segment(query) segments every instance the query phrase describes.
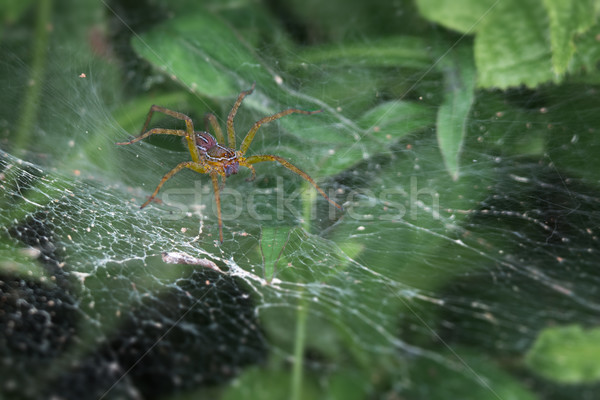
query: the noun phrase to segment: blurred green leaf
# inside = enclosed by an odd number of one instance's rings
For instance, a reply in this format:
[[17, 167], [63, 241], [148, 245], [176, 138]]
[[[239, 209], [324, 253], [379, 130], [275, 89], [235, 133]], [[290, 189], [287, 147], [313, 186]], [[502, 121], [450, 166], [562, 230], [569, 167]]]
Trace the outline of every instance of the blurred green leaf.
[[[250, 368], [238, 379], [238, 384], [229, 388], [221, 398], [225, 400], [260, 399], [270, 400], [289, 399], [294, 397], [289, 388], [289, 372], [279, 369], [266, 369]], [[312, 399], [319, 398], [318, 392], [316, 384], [313, 380], [308, 379], [303, 382], [302, 396], [297, 399]]]
[[[0, 3], [0, 22], [11, 24], [18, 20], [25, 12], [29, 6], [34, 3], [34, 0], [5, 0]], [[1, 29], [0, 32], [1, 35]]]
[[198, 12], [173, 19], [146, 33], [133, 39], [133, 47], [139, 55], [153, 64], [170, 78], [179, 82], [193, 93], [198, 93], [215, 98], [231, 98], [244, 89], [248, 89], [254, 81], [261, 90], [273, 90], [275, 83], [266, 69], [250, 48], [234, 30], [216, 15], [205, 12]]
[[418, 37], [403, 36], [381, 39], [367, 43], [351, 43], [343, 46], [335, 45], [314, 46], [301, 50], [296, 57], [291, 57], [288, 61], [291, 67], [300, 67], [310, 64], [324, 64], [329, 66], [336, 65], [370, 67], [398, 67], [420, 69], [426, 69], [431, 63], [431, 58], [426, 41]]
[[[418, 360], [410, 366], [410, 372], [412, 383], [411, 387], [407, 390], [406, 396], [412, 398], [434, 400], [459, 399], [470, 400], [496, 400], [500, 399], [521, 400], [534, 400], [538, 398], [535, 394], [515, 377], [506, 372], [492, 360], [469, 349], [454, 347], [448, 357], [456, 362], [451, 365], [444, 365], [425, 358]], [[436, 384], [429, 384], [434, 380]]]
[[598, 3], [593, 0], [566, 1], [558, 0], [544, 0], [543, 2], [548, 14], [550, 21], [550, 36], [552, 48], [552, 59], [554, 72], [559, 76], [564, 74], [567, 70], [572, 57], [576, 50], [574, 42], [575, 36], [584, 32], [592, 26], [596, 20], [595, 4]]
[[539, 0], [504, 0], [496, 2], [493, 10], [482, 20], [481, 25], [475, 38], [475, 60], [478, 71], [478, 84], [482, 87], [491, 88], [495, 87], [503, 89], [513, 86], [524, 85], [530, 87], [535, 87], [540, 84], [554, 79], [551, 66], [551, 54], [550, 43], [547, 37], [548, 26], [546, 13]]
[[380, 139], [383, 142], [394, 143], [406, 135], [417, 132], [425, 128], [433, 125], [435, 121], [434, 109], [415, 102], [397, 101], [382, 103], [369, 110], [362, 115], [357, 123], [365, 130], [373, 133], [373, 137]]
[[598, 46], [598, 23], [584, 34], [578, 35], [573, 39], [576, 51], [573, 57], [572, 70], [575, 71], [582, 71], [587, 74], [582, 76], [575, 75], [574, 78], [577, 78], [584, 82], [588, 82], [594, 84], [600, 82], [600, 76], [597, 71], [596, 65], [600, 59], [600, 46]]
[[585, 329], [579, 325], [546, 328], [541, 331], [535, 342], [526, 355], [525, 362], [532, 371], [548, 379], [558, 382], [572, 384], [591, 383], [600, 381], [600, 365], [598, 361], [600, 357], [600, 328]]
[[0, 236], [0, 275], [13, 276], [22, 279], [37, 281], [46, 281], [49, 277], [47, 271], [39, 264], [38, 260], [41, 254], [41, 250], [33, 247], [15, 247], [14, 240], [10, 240], [6, 237]]
[[278, 264], [285, 265], [288, 263], [285, 254], [286, 247], [290, 239], [290, 234], [291, 236], [293, 227], [266, 227], [261, 230], [260, 249], [263, 260], [263, 264], [264, 270], [263, 275], [265, 279], [269, 281], [275, 277], [278, 271]]
[[479, 76], [478, 83], [481, 87], [501, 89], [523, 85], [530, 87], [536, 87], [543, 83], [562, 79], [568, 70], [577, 71], [572, 61], [576, 51], [588, 52], [586, 48], [577, 48], [575, 44], [576, 36], [586, 32], [595, 23], [598, 10], [594, 0], [587, 0], [572, 2], [557, 0], [515, 0], [493, 1], [461, 0], [457, 2], [444, 0], [420, 0], [416, 2], [422, 15], [432, 21], [464, 34], [471, 34], [475, 36], [475, 59]]
[[480, 30], [482, 25], [482, 21], [487, 18], [488, 14], [496, 6], [497, 0], [459, 0], [455, 1], [435, 0], [417, 0], [416, 3], [421, 14], [428, 19], [448, 28], [467, 34], [472, 34]]
[[475, 96], [476, 74], [471, 52], [469, 47], [460, 47], [445, 57], [441, 65], [444, 73], [446, 93], [444, 101], [438, 110], [437, 119], [437, 138], [446, 168], [453, 180], [457, 180], [459, 176], [459, 159], [468, 124], [468, 119]]

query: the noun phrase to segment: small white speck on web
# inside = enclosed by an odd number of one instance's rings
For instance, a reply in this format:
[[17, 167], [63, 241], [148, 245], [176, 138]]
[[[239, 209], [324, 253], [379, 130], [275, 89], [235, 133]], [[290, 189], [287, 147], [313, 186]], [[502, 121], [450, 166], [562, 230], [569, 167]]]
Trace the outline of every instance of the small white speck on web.
[[199, 224], [199, 228], [198, 235], [193, 238], [191, 242], [194, 242], [200, 240], [203, 232], [203, 219], [201, 214], [199, 212], [200, 217], [199, 219], [200, 223]]
[[510, 174], [510, 177], [514, 180], [518, 182], [527, 183], [531, 180], [530, 179], [526, 177], [518, 176], [519, 175]]
[[72, 274], [74, 276], [83, 284], [85, 283], [85, 279], [92, 274], [80, 272], [74, 271], [73, 271], [69, 273]]
[[32, 259], [34, 259], [38, 258], [41, 254], [41, 250], [38, 248], [33, 247], [29, 247], [24, 249], [23, 249], [19, 252], [22, 254]]
[[281, 76], [277, 75], [276, 74], [274, 78], [275, 82], [279, 85], [282, 85], [283, 84], [283, 80]]
[[579, 140], [579, 138], [577, 134], [573, 135], [571, 139], [571, 143], [577, 143]]

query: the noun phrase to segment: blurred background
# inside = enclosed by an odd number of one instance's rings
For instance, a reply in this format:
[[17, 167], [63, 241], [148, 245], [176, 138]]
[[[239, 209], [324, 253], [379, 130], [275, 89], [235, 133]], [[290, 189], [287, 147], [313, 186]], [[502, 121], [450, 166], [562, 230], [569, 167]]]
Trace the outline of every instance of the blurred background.
[[[231, 1], [4, 0], [0, 10], [0, 397], [10, 399], [547, 399], [596, 399], [600, 380], [599, 283], [600, 169], [598, 136], [600, 33], [596, 1], [511, 0]], [[277, 163], [257, 163], [255, 181], [246, 168], [221, 183], [224, 240], [221, 244], [211, 177], [185, 169], [168, 181], [148, 208], [139, 209], [168, 171], [191, 157], [180, 137], [160, 134], [127, 146], [115, 146], [138, 135], [153, 103], [191, 116], [196, 131], [206, 130], [204, 114], [213, 113], [222, 128], [239, 92], [257, 86], [242, 102], [235, 119], [236, 149], [256, 120], [291, 107], [323, 111], [312, 115], [290, 115], [261, 126], [246, 155], [279, 155], [309, 174], [344, 211], [335, 209], [305, 180]], [[185, 129], [183, 121], [155, 113], [150, 127]]]

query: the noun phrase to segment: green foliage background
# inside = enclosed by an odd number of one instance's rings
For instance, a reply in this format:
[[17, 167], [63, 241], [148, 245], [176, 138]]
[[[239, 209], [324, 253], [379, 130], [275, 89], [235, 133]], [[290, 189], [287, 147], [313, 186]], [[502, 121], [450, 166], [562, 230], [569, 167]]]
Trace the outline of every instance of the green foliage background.
[[[599, 385], [596, 288], [600, 274], [589, 265], [599, 250], [596, 234], [600, 176], [598, 126], [599, 2], [549, 0], [277, 1], [145, 1], [134, 5], [124, 1], [4, 1], [0, 6], [1, 157], [0, 318], [3, 340], [1, 376], [10, 376], [0, 391], [16, 398], [40, 398], [65, 374], [121, 329], [120, 315], [130, 309], [143, 309], [143, 299], [130, 296], [130, 283], [149, 297], [194, 276], [188, 265], [166, 268], [157, 255], [168, 246], [190, 252], [197, 247], [224, 270], [234, 265], [264, 278], [263, 287], [245, 284], [257, 305], [276, 304], [280, 295], [287, 309], [261, 312], [258, 323], [267, 343], [256, 358], [223, 379], [206, 384], [185, 384], [153, 394], [143, 390], [151, 379], [127, 383], [149, 398], [293, 398], [363, 399], [368, 398], [479, 399], [592, 398]], [[222, 122], [237, 93], [256, 82], [257, 92], [246, 99], [235, 126], [243, 126], [289, 106], [325, 111], [315, 116], [279, 119], [276, 134], [261, 135], [252, 146], [256, 154], [269, 152], [293, 159], [324, 186], [340, 188], [349, 212], [374, 219], [324, 222], [308, 218], [319, 199], [312, 193], [300, 199], [301, 217], [258, 227], [246, 215], [231, 224], [224, 244], [217, 247], [209, 233], [196, 243], [184, 231], [198, 228], [190, 222], [164, 222], [157, 214], [139, 215], [128, 201], [138, 205], [169, 165], [187, 157], [172, 140], [154, 139], [145, 148], [117, 148], [114, 143], [138, 131], [151, 103], [192, 113], [198, 122], [204, 112], [214, 112]], [[78, 340], [43, 354], [43, 366], [36, 365], [22, 348], [10, 346], [11, 317], [25, 286], [61, 293], [99, 306], [72, 326]], [[388, 210], [407, 206], [406, 198], [387, 200], [400, 187], [409, 187], [411, 173], [441, 195], [441, 208], [453, 216], [441, 221], [429, 213], [412, 224], [390, 218]], [[493, 195], [508, 203], [508, 210], [548, 227], [565, 216], [534, 215], [545, 198], [574, 218], [559, 226], [583, 241], [540, 243], [531, 225], [520, 225], [488, 205]], [[19, 237], [20, 227], [46, 223], [43, 216], [52, 215], [53, 236], [66, 255], [69, 286], [63, 286], [39, 255], [48, 256], [46, 250]], [[512, 265], [537, 265], [546, 277], [540, 293], [554, 284], [553, 296], [539, 296], [535, 269], [511, 270]], [[95, 225], [108, 226], [114, 236], [89, 237], [84, 232]], [[267, 287], [278, 280], [295, 287], [290, 296]], [[518, 186], [503, 179], [508, 175], [543, 184]], [[436, 301], [415, 307], [413, 291]], [[489, 314], [473, 305], [481, 297], [490, 302]], [[443, 314], [456, 306], [467, 314], [464, 319]], [[304, 183], [286, 174], [290, 190]], [[372, 327], [355, 316], [374, 314]], [[106, 398], [128, 397], [119, 387]], [[235, 183], [242, 192], [253, 187], [239, 179]], [[565, 188], [562, 192], [537, 191], [551, 186]], [[13, 368], [6, 360], [33, 367]], [[441, 309], [434, 304], [461, 300]], [[248, 238], [231, 232], [235, 230], [250, 232]], [[498, 326], [480, 321], [499, 319]], [[347, 193], [362, 193], [351, 201]]]

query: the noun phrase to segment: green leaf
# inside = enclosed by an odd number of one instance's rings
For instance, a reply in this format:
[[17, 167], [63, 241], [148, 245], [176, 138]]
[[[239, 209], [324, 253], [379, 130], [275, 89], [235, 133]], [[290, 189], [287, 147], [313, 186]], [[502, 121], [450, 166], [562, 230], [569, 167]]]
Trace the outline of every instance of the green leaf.
[[446, 27], [463, 33], [470, 34], [479, 30], [482, 22], [487, 16], [490, 11], [495, 7], [497, 0], [466, 0], [450, 1], [428, 0], [417, 0], [416, 2], [419, 10], [422, 15], [430, 20]]
[[482, 87], [492, 87], [505, 88], [523, 85], [534, 87], [544, 82], [561, 79], [569, 69], [575, 67], [571, 62], [578, 49], [575, 43], [576, 36], [586, 32], [595, 22], [597, 13], [595, 0], [585, 0], [572, 2], [559, 0], [517, 0], [489, 1], [466, 0], [455, 1], [435, 0], [417, 0], [417, 6], [422, 15], [432, 21], [465, 34], [475, 34], [475, 58], [480, 76], [479, 83]]
[[544, 6], [546, 7], [550, 21], [550, 34], [552, 49], [552, 60], [554, 71], [557, 75], [561, 75], [565, 73], [575, 51], [574, 39], [576, 35], [584, 32], [594, 24], [596, 18], [594, 11], [594, 0], [562, 1], [564, 0], [544, 0]]
[[534, 87], [540, 84], [555, 79], [552, 70], [550, 45], [547, 35], [548, 27], [546, 13], [539, 0], [504, 0], [498, 2], [493, 11], [484, 19], [475, 39], [475, 60], [479, 74], [478, 83], [481, 87], [492, 88], [505, 88], [523, 85]]
[[278, 265], [286, 265], [287, 261], [285, 257], [285, 251], [292, 233], [293, 227], [266, 227], [261, 230], [260, 247], [261, 256], [263, 260], [263, 277], [270, 282], [277, 273]]
[[33, 2], [33, 0], [5, 0], [0, 3], [0, 22], [4, 22], [13, 23], [19, 19], [23, 15], [27, 9]]
[[163, 71], [174, 80], [178, 81], [194, 93], [200, 93], [213, 97], [229, 97], [240, 91], [240, 87], [250, 87], [253, 81], [267, 81], [266, 71], [257, 64], [257, 60], [250, 51], [235, 34], [233, 30], [217, 17], [206, 13], [197, 13], [172, 20], [138, 37], [134, 37], [132, 44], [137, 53]]
[[591, 76], [584, 76], [583, 81], [591, 83], [598, 83], [600, 79], [597, 72], [597, 64], [600, 59], [600, 46], [598, 46], [598, 38], [597, 33], [599, 27], [597, 23], [593, 28], [589, 30], [585, 33], [577, 36], [574, 42], [574, 44], [577, 50], [573, 57], [573, 62], [571, 68], [574, 71], [586, 71]]
[[600, 357], [600, 328], [585, 329], [578, 325], [553, 327], [543, 330], [527, 354], [525, 360], [530, 369], [544, 377], [562, 383], [582, 384], [600, 381], [600, 365], [598, 361]]
[[431, 64], [431, 57], [427, 47], [427, 42], [417, 37], [400, 36], [382, 39], [367, 43], [360, 42], [349, 44], [345, 46], [333, 45], [327, 45], [310, 47], [300, 52], [298, 57], [293, 57], [288, 62], [299, 67], [308, 63], [332, 65], [339, 65], [383, 67], [399, 67], [425, 69]]
[[433, 125], [435, 116], [433, 108], [431, 108], [419, 103], [403, 101], [391, 101], [377, 105], [362, 115], [358, 121], [358, 125], [367, 131], [372, 132], [373, 136], [379, 139], [383, 142], [388, 142], [392, 143], [408, 134], [413, 133], [426, 127]]
[[[452, 353], [446, 356], [456, 362], [451, 365], [443, 365], [437, 362], [421, 358], [410, 366], [410, 370], [412, 385], [407, 391], [406, 398], [435, 400], [457, 399], [468, 400], [533, 400], [537, 398], [533, 392], [527, 388], [516, 378], [499, 367], [495, 362], [472, 349], [452, 347]], [[429, 384], [431, 379], [435, 379], [435, 384]]]
[[438, 111], [437, 118], [437, 138], [446, 168], [453, 180], [457, 180], [459, 176], [459, 160], [468, 121], [468, 118], [475, 95], [476, 74], [471, 52], [469, 48], [463, 47], [442, 60], [443, 64], [446, 92], [444, 100]]
[[[292, 398], [296, 393], [290, 393], [289, 382], [289, 374], [284, 369], [278, 368], [261, 369], [257, 368], [249, 368], [239, 378], [238, 384], [232, 387], [223, 394], [222, 399], [227, 400], [250, 399], [263, 399], [267, 400], [286, 399]], [[311, 379], [303, 381], [300, 399], [310, 399], [319, 398], [317, 382]]]
[[26, 248], [21, 246], [16, 246], [15, 241], [0, 235], [0, 275], [4, 275], [15, 276], [24, 279], [28, 279], [40, 281], [44, 281], [50, 276], [41, 266], [37, 261], [41, 254], [40, 250], [35, 248], [30, 247]]

